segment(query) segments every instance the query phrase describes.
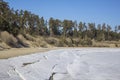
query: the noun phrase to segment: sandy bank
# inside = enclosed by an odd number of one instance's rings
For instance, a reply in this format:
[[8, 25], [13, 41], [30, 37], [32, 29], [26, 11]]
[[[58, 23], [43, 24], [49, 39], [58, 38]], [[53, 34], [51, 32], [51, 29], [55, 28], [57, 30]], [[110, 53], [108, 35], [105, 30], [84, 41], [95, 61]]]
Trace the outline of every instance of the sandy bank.
[[22, 55], [26, 55], [38, 52], [43, 52], [55, 49], [57, 48], [13, 48], [11, 49], [0, 51], [0, 59], [6, 59], [12, 57], [14, 57]]

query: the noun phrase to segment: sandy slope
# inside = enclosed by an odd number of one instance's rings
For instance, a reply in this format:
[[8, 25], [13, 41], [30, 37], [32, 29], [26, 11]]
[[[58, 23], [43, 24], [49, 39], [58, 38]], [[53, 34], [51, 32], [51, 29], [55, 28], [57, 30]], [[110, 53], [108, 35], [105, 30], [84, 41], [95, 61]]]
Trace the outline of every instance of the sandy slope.
[[54, 50], [46, 52], [43, 54], [40, 53], [23, 56], [12, 58], [5, 60], [0, 60], [0, 69], [3, 69], [1, 70], [0, 71], [0, 80], [21, 80], [19, 79], [26, 80], [119, 80], [120, 78], [120, 49], [118, 48], [77, 48], [73, 49], [71, 48], [67, 48], [69, 49], [64, 49]]

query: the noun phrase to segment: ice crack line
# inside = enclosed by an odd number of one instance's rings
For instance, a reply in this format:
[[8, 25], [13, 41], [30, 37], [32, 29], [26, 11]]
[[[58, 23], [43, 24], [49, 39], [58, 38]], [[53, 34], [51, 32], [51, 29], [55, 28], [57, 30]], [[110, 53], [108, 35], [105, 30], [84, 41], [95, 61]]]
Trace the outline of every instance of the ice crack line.
[[28, 65], [34, 64], [38, 62], [40, 62], [40, 60], [36, 60], [38, 61], [32, 62], [23, 63], [23, 66], [21, 67], [24, 67]]
[[[12, 69], [16, 74], [17, 75], [23, 80], [26, 80], [17, 69], [13, 66], [11, 66]], [[9, 72], [8, 75], [10, 76]]]

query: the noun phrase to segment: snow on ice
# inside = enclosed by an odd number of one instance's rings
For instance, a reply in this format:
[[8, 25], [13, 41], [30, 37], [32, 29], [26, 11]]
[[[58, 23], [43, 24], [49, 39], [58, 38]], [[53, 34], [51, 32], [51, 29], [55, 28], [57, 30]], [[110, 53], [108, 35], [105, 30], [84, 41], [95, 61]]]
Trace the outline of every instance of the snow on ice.
[[46, 52], [42, 53], [38, 53], [30, 55], [22, 56], [17, 57], [8, 59], [1, 59], [0, 62], [0, 80], [120, 80], [120, 49], [118, 48], [70, 48], [66, 49], [53, 50]]

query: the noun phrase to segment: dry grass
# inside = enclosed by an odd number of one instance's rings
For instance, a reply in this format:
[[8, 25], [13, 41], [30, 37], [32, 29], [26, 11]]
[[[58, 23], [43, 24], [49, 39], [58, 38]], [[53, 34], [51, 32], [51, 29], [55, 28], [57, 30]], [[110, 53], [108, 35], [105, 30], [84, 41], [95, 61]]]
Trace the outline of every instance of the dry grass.
[[29, 47], [29, 46], [26, 40], [23, 35], [19, 34], [17, 37], [19, 45], [20, 43], [22, 47]]
[[58, 38], [50, 37], [48, 38], [45, 39], [45, 40], [48, 44], [56, 46], [59, 42], [59, 39]]
[[1, 39], [5, 42], [7, 43], [12, 42], [16, 43], [17, 41], [17, 40], [14, 36], [10, 34], [6, 31], [2, 32], [1, 33]]
[[27, 41], [27, 43], [28, 43], [30, 47], [38, 47], [49, 48], [54, 47], [52, 45], [48, 44], [45, 40], [45, 38], [38, 36], [37, 36], [34, 41]]
[[93, 40], [92, 43], [93, 41], [93, 45], [91, 46], [96, 47], [120, 47], [120, 41], [104, 41], [98, 42]]
[[0, 50], [8, 49], [12, 48], [5, 43], [5, 42], [0, 42]]
[[36, 41], [36, 39], [32, 36], [28, 34], [24, 34], [24, 38], [27, 40], [32, 41]]
[[16, 37], [19, 38], [22, 42], [23, 40], [23, 42], [27, 40], [20, 34]]
[[2, 41], [3, 41], [7, 44], [11, 46], [15, 46], [17, 42], [17, 39], [11, 34], [10, 34], [6, 31], [3, 32], [2, 31], [0, 36]]

